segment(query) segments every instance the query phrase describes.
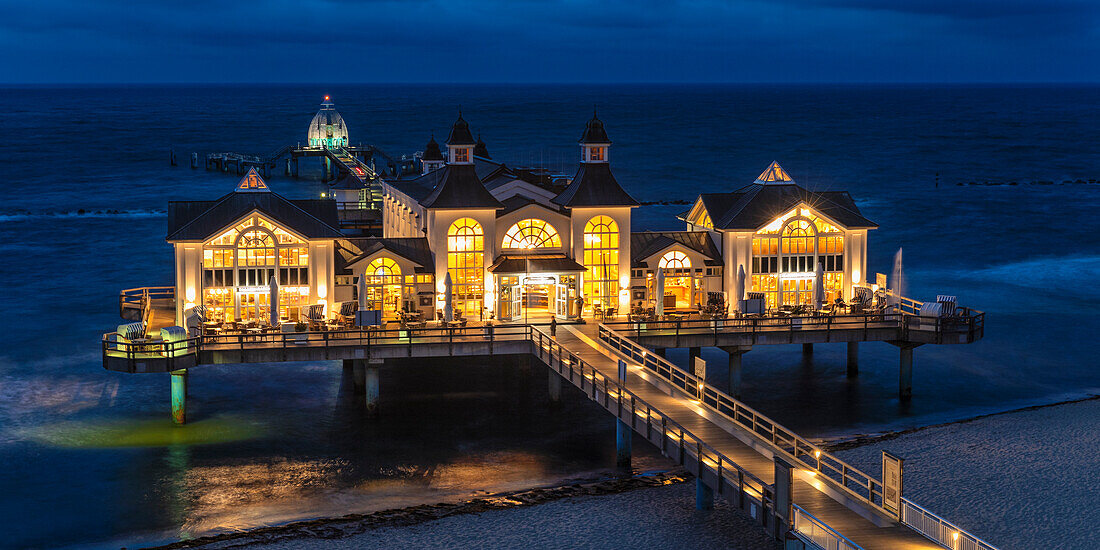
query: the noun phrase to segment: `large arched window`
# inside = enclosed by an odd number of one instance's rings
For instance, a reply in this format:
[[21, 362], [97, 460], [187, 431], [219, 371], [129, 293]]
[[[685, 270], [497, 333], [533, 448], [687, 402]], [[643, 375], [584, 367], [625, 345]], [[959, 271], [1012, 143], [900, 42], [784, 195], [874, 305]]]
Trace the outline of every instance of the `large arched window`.
[[769, 306], [774, 307], [780, 304], [812, 304], [814, 276], [819, 263], [824, 269], [824, 284], [826, 299], [830, 301], [840, 296], [843, 286], [843, 253], [844, 241], [843, 230], [819, 216], [808, 208], [800, 206], [777, 218], [756, 233], [752, 241], [752, 290], [766, 293]]
[[382, 311], [385, 317], [392, 317], [399, 310], [402, 294], [402, 281], [400, 268], [393, 259], [386, 257], [380, 257], [373, 260], [366, 268], [364, 274], [365, 279], [368, 305], [369, 309]]
[[667, 253], [660, 259], [658, 268], [663, 269], [670, 269], [674, 270], [681, 269], [691, 269], [691, 264], [690, 259], [683, 252], [677, 251], [671, 251]]
[[561, 248], [560, 236], [553, 226], [543, 220], [531, 218], [522, 220], [514, 224], [506, 233], [503, 242], [503, 248], [509, 249]]
[[453, 307], [466, 315], [478, 315], [483, 303], [484, 281], [484, 234], [481, 225], [471, 218], [461, 218], [453, 223], [448, 231], [447, 242], [447, 256], [448, 268], [452, 281], [452, 295]]
[[217, 320], [230, 320], [235, 318], [269, 320], [269, 292], [267, 288], [273, 275], [279, 282], [280, 316], [296, 318], [299, 306], [308, 302], [309, 290], [308, 264], [309, 254], [308, 243], [257, 215], [252, 215], [234, 227], [203, 244], [203, 303], [208, 308], [209, 318]]
[[618, 274], [619, 252], [619, 231], [616, 222], [608, 216], [601, 215], [593, 218], [586, 223], [584, 230], [583, 266], [588, 269], [584, 279], [584, 293], [589, 303], [606, 306], [616, 304], [619, 289]]

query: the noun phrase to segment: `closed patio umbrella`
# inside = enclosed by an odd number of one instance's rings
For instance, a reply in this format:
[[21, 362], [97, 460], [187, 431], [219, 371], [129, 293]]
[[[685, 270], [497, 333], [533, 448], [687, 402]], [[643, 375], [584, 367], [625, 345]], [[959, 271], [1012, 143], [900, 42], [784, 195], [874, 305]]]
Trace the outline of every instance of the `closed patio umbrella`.
[[658, 317], [664, 316], [664, 294], [665, 280], [664, 271], [662, 268], [658, 268], [656, 273], [655, 292], [656, 303], [655, 306], [655, 312]]
[[280, 318], [279, 311], [279, 283], [274, 275], [270, 278], [269, 287], [269, 302], [270, 324], [272, 326], [278, 326]]
[[902, 248], [899, 248], [894, 259], [894, 265], [890, 285], [890, 290], [892, 295], [891, 299], [892, 305], [899, 305], [901, 297], [905, 295], [907, 291], [907, 284], [906, 277], [903, 270], [902, 257]]
[[738, 270], [737, 279], [737, 286], [735, 290], [736, 295], [734, 298], [736, 301], [735, 307], [740, 308], [741, 300], [745, 300], [746, 285], [745, 287], [746, 279], [746, 273], [743, 265], [740, 265]]
[[814, 300], [816, 309], [821, 309], [823, 306], [825, 301], [824, 276], [824, 266], [822, 261], [818, 261], [814, 280]]
[[444, 321], [448, 322], [448, 323], [453, 321], [453, 300], [452, 281], [449, 271], [445, 276], [443, 281], [444, 287]]
[[367, 291], [366, 276], [364, 272], [358, 279], [358, 305], [359, 311], [368, 311]]

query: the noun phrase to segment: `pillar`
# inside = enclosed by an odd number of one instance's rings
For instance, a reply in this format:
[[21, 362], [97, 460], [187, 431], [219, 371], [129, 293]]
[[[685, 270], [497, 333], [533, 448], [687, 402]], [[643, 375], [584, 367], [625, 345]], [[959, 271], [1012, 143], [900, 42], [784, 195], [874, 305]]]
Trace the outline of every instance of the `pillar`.
[[728, 394], [735, 399], [740, 399], [742, 393], [741, 389], [742, 383], [742, 356], [752, 347], [744, 346], [724, 346], [719, 348], [728, 353], [728, 379], [729, 381]]
[[171, 372], [171, 412], [172, 420], [175, 425], [184, 425], [186, 421], [186, 413], [185, 406], [186, 402], [187, 380], [187, 369], [176, 370]]
[[379, 373], [382, 360], [371, 360], [365, 366], [365, 394], [366, 416], [372, 418], [378, 416], [378, 404], [380, 391], [379, 384]]
[[857, 377], [859, 372], [858, 361], [859, 342], [847, 342], [847, 377]]
[[654, 348], [654, 353], [659, 356], [663, 358], [667, 359], [666, 352], [666, 348]]
[[352, 363], [354, 395], [362, 395], [365, 393], [366, 377], [366, 362], [363, 360], [346, 360], [345, 366], [348, 362]]
[[695, 364], [695, 359], [700, 357], [701, 351], [701, 347], [689, 347], [689, 354], [687, 370], [689, 372], [694, 372]]
[[804, 355], [807, 356], [812, 356], [813, 354], [813, 344], [811, 343], [806, 343], [802, 345], [802, 350]]
[[713, 510], [714, 506], [714, 494], [713, 489], [704, 483], [702, 479], [697, 477], [696, 480], [696, 509], [704, 511]]
[[914, 347], [906, 346], [901, 346], [900, 351], [899, 386], [899, 397], [901, 401], [909, 401], [912, 397], [912, 381], [913, 351]]
[[550, 403], [557, 403], [560, 401], [561, 385], [561, 376], [553, 370], [548, 370], [548, 392]]
[[780, 539], [785, 538], [787, 531], [793, 527], [793, 473], [794, 467], [779, 456], [773, 457], [774, 467], [775, 510], [776, 522], [775, 529], [773, 536]]
[[616, 419], [616, 466], [623, 468], [628, 468], [631, 466], [632, 444], [632, 431], [631, 427], [621, 420]]

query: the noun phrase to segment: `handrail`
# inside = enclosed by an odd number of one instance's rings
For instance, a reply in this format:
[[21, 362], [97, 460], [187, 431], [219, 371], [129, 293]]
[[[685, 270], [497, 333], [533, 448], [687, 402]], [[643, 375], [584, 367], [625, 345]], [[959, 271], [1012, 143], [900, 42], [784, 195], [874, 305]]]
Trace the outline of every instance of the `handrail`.
[[[532, 341], [537, 336], [536, 346], [540, 359], [545, 359], [552, 369], [556, 359], [560, 373], [572, 382], [574, 373], [579, 370], [581, 389], [587, 379], [593, 390], [592, 400], [599, 401], [596, 391], [602, 386], [605, 398], [614, 396], [620, 411], [626, 406], [630, 407], [632, 423], [635, 419], [644, 418], [648, 427], [654, 425], [654, 408], [627, 388], [616, 378], [607, 377], [594, 367], [559, 344], [556, 340], [529, 324]], [[774, 488], [707, 443], [677, 422], [656, 411], [663, 432], [662, 441], [667, 443], [669, 430], [679, 444], [681, 451], [696, 457], [701, 465], [732, 486], [739, 487], [741, 491], [759, 500], [761, 506], [774, 506]], [[569, 368], [568, 377], [559, 369]], [[643, 417], [639, 409], [641, 405], [646, 410]], [[690, 445], [684, 444], [694, 442], [694, 454]], [[748, 487], [752, 492], [744, 491]]]
[[802, 535], [810, 543], [824, 550], [863, 550], [863, 548], [846, 537], [796, 504], [792, 504], [794, 515], [792, 529], [798, 534]]
[[926, 537], [952, 550], [997, 550], [997, 548], [946, 520], [903, 497], [902, 500], [901, 521]]
[[836, 457], [829, 452], [748, 406], [706, 383], [704, 379], [682, 370], [670, 362], [601, 324], [598, 334], [598, 339], [612, 349], [639, 363], [646, 369], [692, 397], [699, 400], [703, 405], [767, 443], [796, 464], [818, 474], [853, 497], [886, 514], [891, 514], [882, 506], [882, 484], [878, 480]]
[[158, 286], [156, 287], [140, 287], [122, 290], [119, 294], [119, 306], [120, 316], [125, 317], [125, 311], [128, 306], [144, 311], [151, 299], [175, 299], [175, 286]]

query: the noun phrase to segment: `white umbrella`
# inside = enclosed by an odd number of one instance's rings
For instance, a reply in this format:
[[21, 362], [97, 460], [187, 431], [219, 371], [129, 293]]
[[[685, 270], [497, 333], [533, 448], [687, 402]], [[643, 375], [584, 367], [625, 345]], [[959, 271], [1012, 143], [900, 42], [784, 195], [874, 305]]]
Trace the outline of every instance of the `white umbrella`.
[[[365, 313], [368, 309], [368, 299], [366, 277], [366, 273], [365, 272], [358, 277], [357, 287], [358, 291], [358, 310]], [[363, 314], [357, 314], [357, 326], [364, 326], [367, 322], [367, 315]]]
[[444, 321], [449, 322], [453, 322], [453, 303], [452, 280], [449, 272], [447, 272], [444, 278], [443, 285], [444, 283]]
[[824, 277], [824, 266], [822, 261], [818, 261], [814, 280], [814, 294], [815, 308], [820, 310], [823, 306], [825, 301]]
[[270, 324], [272, 326], [278, 326], [280, 317], [279, 312], [279, 285], [275, 276], [274, 275], [270, 278], [269, 287], [269, 302]]
[[665, 280], [664, 271], [661, 267], [657, 269], [655, 288], [655, 295], [656, 301], [655, 308], [655, 312], [658, 317], [664, 316], [664, 294]]
[[894, 259], [894, 266], [891, 281], [890, 289], [892, 296], [892, 301], [895, 305], [900, 304], [900, 298], [906, 294], [907, 290], [907, 281], [903, 270], [902, 257], [902, 248], [899, 248]]
[[734, 307], [740, 308], [741, 301], [745, 299], [745, 292], [746, 274], [743, 263], [739, 268], [737, 276], [737, 283], [735, 300], [737, 301]]

